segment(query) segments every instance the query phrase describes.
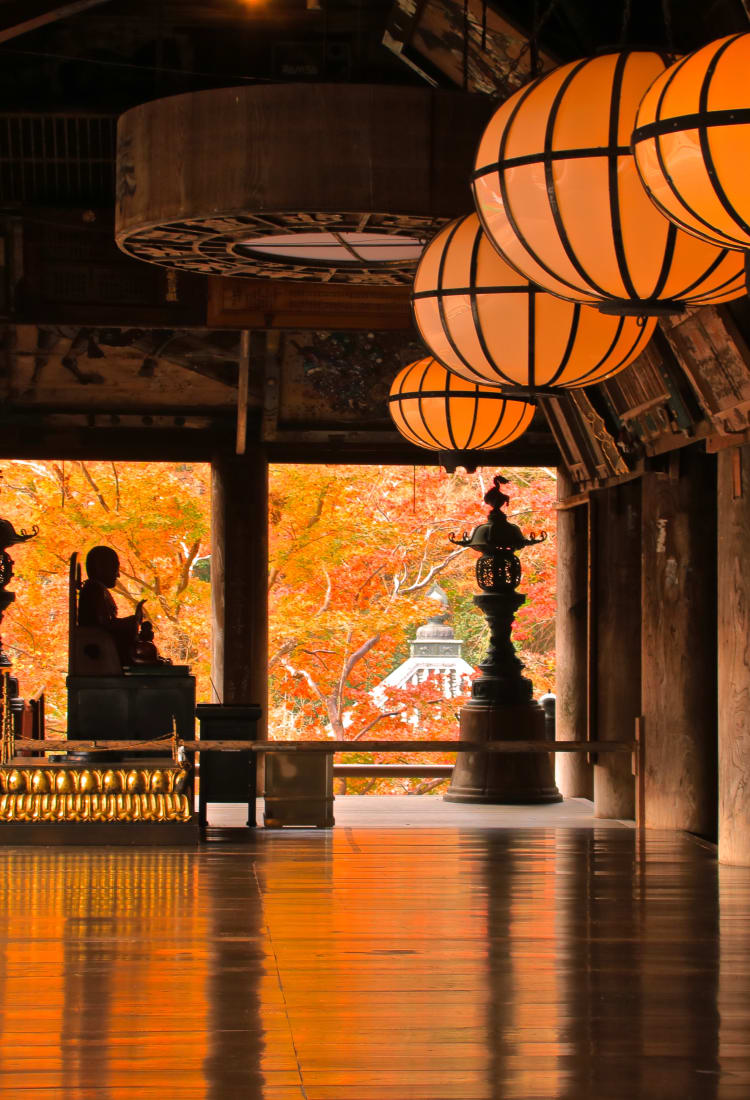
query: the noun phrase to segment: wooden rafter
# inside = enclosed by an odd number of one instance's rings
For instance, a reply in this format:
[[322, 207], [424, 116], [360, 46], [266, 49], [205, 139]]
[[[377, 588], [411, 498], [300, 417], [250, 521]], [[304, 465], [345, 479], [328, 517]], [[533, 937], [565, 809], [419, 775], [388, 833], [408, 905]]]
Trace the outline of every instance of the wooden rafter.
[[7, 41], [56, 21], [76, 15], [88, 9], [109, 1], [107, 0], [70, 0], [64, 3], [52, 3], [48, 0], [11, 0], [0, 5], [0, 43]]

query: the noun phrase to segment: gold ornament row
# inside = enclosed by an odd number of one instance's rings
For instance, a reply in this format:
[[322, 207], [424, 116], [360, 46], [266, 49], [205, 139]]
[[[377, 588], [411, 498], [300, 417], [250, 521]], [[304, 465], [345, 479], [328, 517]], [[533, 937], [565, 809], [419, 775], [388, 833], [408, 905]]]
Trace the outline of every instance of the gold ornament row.
[[40, 768], [0, 768], [0, 792], [10, 794], [94, 794], [100, 792], [106, 794], [180, 794], [186, 789], [190, 776], [185, 768], [111, 769], [64, 768], [58, 769]]
[[114, 821], [135, 822], [190, 821], [192, 816], [190, 802], [186, 795], [177, 793], [139, 794], [73, 794], [69, 793], [23, 794], [0, 794], [0, 822], [109, 822]]

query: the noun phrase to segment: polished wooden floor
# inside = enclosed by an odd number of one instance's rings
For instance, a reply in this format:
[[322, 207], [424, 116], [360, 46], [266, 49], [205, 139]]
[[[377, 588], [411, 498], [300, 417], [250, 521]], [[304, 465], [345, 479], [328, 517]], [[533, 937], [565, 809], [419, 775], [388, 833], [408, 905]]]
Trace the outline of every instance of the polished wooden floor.
[[717, 867], [714, 851], [685, 836], [620, 828], [496, 828], [463, 826], [459, 828], [337, 828], [331, 831], [260, 832], [248, 846], [209, 845], [200, 850], [0, 850], [0, 1094], [3, 1098], [297, 1100], [744, 1100], [750, 1097], [750, 870]]

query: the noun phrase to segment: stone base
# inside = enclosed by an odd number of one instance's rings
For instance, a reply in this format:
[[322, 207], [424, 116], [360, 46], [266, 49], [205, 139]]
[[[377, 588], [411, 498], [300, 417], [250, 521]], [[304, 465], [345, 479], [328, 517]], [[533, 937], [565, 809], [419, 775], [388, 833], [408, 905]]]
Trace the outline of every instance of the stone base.
[[[449, 791], [443, 797], [447, 802], [506, 804], [535, 804], [559, 802], [563, 799], [555, 784], [553, 754], [477, 752], [458, 753]], [[461, 740], [480, 742], [499, 740], [545, 741], [545, 721], [543, 709], [535, 702], [510, 706], [472, 704], [462, 707], [460, 736]]]

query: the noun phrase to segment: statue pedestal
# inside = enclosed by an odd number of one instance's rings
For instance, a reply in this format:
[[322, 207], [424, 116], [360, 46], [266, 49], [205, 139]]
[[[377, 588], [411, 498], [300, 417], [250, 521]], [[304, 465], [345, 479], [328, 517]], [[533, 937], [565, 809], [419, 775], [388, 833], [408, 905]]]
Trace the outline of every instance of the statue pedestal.
[[[478, 752], [458, 753], [450, 787], [443, 799], [448, 802], [509, 804], [537, 804], [560, 802], [562, 798], [555, 784], [553, 754]], [[531, 701], [514, 705], [482, 704], [472, 699], [461, 711], [460, 740], [482, 743], [487, 741], [514, 740], [545, 741], [545, 716], [538, 703]]]
[[[484, 613], [490, 627], [490, 643], [486, 657], [479, 665], [480, 674], [472, 684], [472, 698], [461, 710], [460, 739], [480, 743], [495, 740], [546, 741], [544, 710], [532, 698], [532, 683], [522, 675], [523, 665], [516, 655], [511, 639], [511, 629], [515, 613], [526, 597], [507, 589], [474, 596], [474, 602]], [[450, 787], [443, 800], [451, 802], [510, 804], [535, 804], [557, 802], [563, 800], [555, 784], [553, 754], [477, 752], [458, 753]]]

